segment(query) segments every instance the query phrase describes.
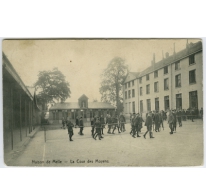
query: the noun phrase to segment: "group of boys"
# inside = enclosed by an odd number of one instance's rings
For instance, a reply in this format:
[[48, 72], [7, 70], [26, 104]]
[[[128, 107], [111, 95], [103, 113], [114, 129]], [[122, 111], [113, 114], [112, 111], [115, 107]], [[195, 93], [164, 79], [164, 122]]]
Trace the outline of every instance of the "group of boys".
[[[92, 118], [91, 123], [92, 128], [91, 133], [92, 131], [92, 137], [96, 140], [97, 135], [98, 136], [100, 141], [103, 137], [102, 135], [104, 135], [103, 132], [103, 128], [104, 130], [106, 123], [108, 126], [108, 134], [114, 134], [114, 132], [117, 128], [119, 134], [120, 133], [126, 131], [125, 128], [125, 121], [126, 123], [125, 117], [121, 114], [118, 119], [118, 115], [110, 117], [112, 116], [109, 114], [108, 113], [106, 117], [106, 121], [105, 123], [103, 115], [99, 116], [101, 117], [96, 117]], [[111, 131], [112, 129], [112, 133]]]
[[[176, 110], [168, 110], [168, 112], [162, 111], [150, 111], [150, 112], [146, 114], [146, 120], [145, 125], [147, 128], [147, 130], [143, 136], [146, 140], [146, 135], [149, 131], [150, 137], [150, 138], [154, 138], [152, 133], [152, 129], [153, 127], [153, 131], [160, 132], [160, 128], [162, 127], [164, 131], [164, 126], [163, 122], [167, 119], [169, 124], [169, 127], [171, 131], [170, 134], [172, 134], [176, 132], [176, 128], [177, 122], [179, 123], [179, 127], [182, 127], [182, 120], [190, 119], [193, 123], [195, 121], [193, 120], [197, 115], [194, 109], [190, 109], [184, 110], [178, 109]], [[93, 117], [91, 120], [91, 125], [92, 129], [91, 132], [92, 136], [96, 141], [97, 135], [99, 139], [100, 140], [105, 137], [101, 136], [104, 135], [103, 130], [105, 128], [106, 124], [108, 125], [108, 129], [107, 133], [110, 134], [114, 134], [115, 130], [117, 129], [119, 134], [120, 133], [126, 131], [125, 128], [126, 120], [123, 114], [120, 114], [119, 118], [117, 115], [111, 117], [111, 115], [107, 114], [106, 119], [106, 123], [102, 114], [100, 117]], [[133, 138], [140, 137], [139, 132], [141, 132], [142, 124], [144, 121], [141, 115], [138, 113], [136, 114], [134, 113], [130, 115], [131, 129], [130, 135], [131, 134]], [[64, 118], [62, 122], [64, 129], [66, 125], [67, 127], [70, 141], [74, 141], [72, 140], [73, 132], [73, 128], [74, 126], [70, 120], [65, 122]], [[80, 119], [76, 120], [76, 126], [78, 125], [80, 129], [79, 134], [80, 135], [84, 135], [83, 133], [83, 129], [84, 125], [82, 116]], [[201, 118], [203, 115], [203, 109], [201, 108], [200, 113]]]
[[141, 115], [138, 113], [137, 114], [133, 113], [133, 114], [130, 118], [131, 126], [131, 130], [130, 134], [131, 134], [133, 138], [136, 138], [135, 134], [136, 135], [138, 136], [136, 137], [142, 137], [140, 136], [139, 136], [139, 132], [141, 132], [142, 125], [142, 121], [143, 122], [145, 121], [143, 120]]

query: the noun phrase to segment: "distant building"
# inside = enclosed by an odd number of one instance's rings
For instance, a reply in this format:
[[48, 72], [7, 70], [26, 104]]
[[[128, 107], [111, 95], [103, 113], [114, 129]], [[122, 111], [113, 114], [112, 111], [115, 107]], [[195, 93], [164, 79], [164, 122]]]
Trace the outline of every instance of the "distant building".
[[187, 44], [185, 49], [177, 53], [174, 51], [173, 55], [169, 56], [169, 53], [166, 53], [166, 57], [160, 61], [155, 64], [155, 53], [150, 67], [141, 72], [129, 72], [124, 82], [123, 93], [124, 113], [127, 114], [135, 112], [145, 113], [152, 110], [160, 110], [175, 109], [179, 108], [181, 109], [196, 108], [200, 109], [203, 105], [203, 67], [202, 46], [202, 42], [198, 42], [193, 44], [193, 43]]
[[114, 115], [115, 113], [115, 107], [108, 103], [102, 102], [88, 102], [88, 98], [87, 96], [83, 94], [78, 100], [78, 102], [67, 102], [57, 103], [50, 107], [49, 112], [49, 119], [50, 123], [60, 123], [62, 122], [62, 118], [68, 119], [75, 120], [77, 116], [79, 117], [83, 117], [85, 122], [89, 121], [90, 123], [91, 118], [95, 116], [99, 116], [102, 114], [105, 118], [107, 114]]

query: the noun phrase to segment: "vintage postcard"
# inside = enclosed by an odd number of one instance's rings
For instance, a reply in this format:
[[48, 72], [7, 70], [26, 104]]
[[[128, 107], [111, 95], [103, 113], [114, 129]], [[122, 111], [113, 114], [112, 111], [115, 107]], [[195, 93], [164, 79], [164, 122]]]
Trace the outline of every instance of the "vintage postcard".
[[166, 167], [203, 166], [203, 72], [203, 47], [201, 39], [185, 39], [180, 39], [12, 39], [5, 39], [2, 43], [3, 109], [4, 161], [7, 166], [69, 167], [73, 166], [78, 167], [126, 167], [130, 166], [139, 167]]

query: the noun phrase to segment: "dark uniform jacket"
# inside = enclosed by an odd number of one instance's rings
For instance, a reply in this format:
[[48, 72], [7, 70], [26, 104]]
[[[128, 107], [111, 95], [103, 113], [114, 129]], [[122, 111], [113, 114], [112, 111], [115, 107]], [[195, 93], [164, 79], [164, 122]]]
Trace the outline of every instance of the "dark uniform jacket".
[[100, 133], [101, 125], [101, 123], [99, 122], [95, 122], [96, 133]]
[[100, 117], [100, 122], [102, 125], [105, 124], [104, 117]]
[[150, 127], [152, 126], [152, 117], [151, 116], [147, 116], [145, 124], [145, 126]]
[[125, 119], [124, 115], [121, 115], [119, 119], [121, 120], [119, 121], [123, 123], [124, 121], [125, 123]]
[[134, 126], [136, 125], [136, 117], [133, 117], [131, 120], [131, 125]]
[[142, 121], [141, 117], [139, 116], [136, 117], [136, 123], [135, 121], [136, 125], [137, 126], [141, 125]]
[[176, 112], [174, 112], [173, 114], [172, 112], [174, 119], [174, 121], [173, 119], [174, 123], [177, 121], [176, 116]]
[[79, 126], [83, 127], [84, 126], [83, 119], [80, 119], [79, 124]]
[[177, 118], [181, 118], [182, 114], [182, 113], [183, 112], [179, 111], [177, 113], [176, 112]]
[[155, 125], [156, 124], [158, 124], [160, 120], [159, 118], [159, 114], [157, 113], [155, 113], [154, 118]]
[[70, 121], [69, 120], [67, 124], [68, 130], [69, 131], [73, 131], [73, 127], [74, 127], [73, 123]]
[[112, 121], [111, 117], [107, 117], [106, 123], [110, 125], [112, 122]]

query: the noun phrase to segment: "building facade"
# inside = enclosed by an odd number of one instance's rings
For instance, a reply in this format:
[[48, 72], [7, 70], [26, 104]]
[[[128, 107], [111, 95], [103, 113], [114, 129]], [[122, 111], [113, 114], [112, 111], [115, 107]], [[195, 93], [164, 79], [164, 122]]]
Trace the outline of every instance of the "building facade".
[[83, 117], [85, 123], [88, 122], [88, 124], [89, 124], [92, 117], [97, 116], [103, 115], [105, 118], [107, 114], [110, 114], [112, 117], [115, 113], [115, 107], [109, 104], [110, 103], [100, 102], [88, 102], [88, 98], [87, 96], [83, 94], [78, 100], [78, 102], [65, 102], [57, 103], [54, 105], [49, 109], [49, 119], [50, 123], [61, 123], [64, 116], [64, 119], [69, 119], [73, 121], [78, 117]]
[[160, 62], [155, 63], [155, 54], [150, 67], [139, 73], [130, 72], [125, 79], [123, 91], [124, 91], [124, 111], [125, 115], [135, 112], [135, 113], [139, 112], [145, 114], [149, 111], [154, 110], [160, 110], [175, 109], [179, 108], [181, 109], [196, 108], [200, 109], [203, 105], [203, 67], [202, 46], [202, 42], [198, 42], [193, 44], [193, 43], [187, 44], [185, 49], [177, 53], [174, 51], [173, 55], [169, 56], [168, 52], [165, 57]]
[[[15, 150], [15, 146], [20, 142], [25, 140], [27, 136], [36, 131], [36, 127], [40, 126], [40, 111], [37, 105], [37, 100], [35, 95], [34, 88], [28, 88], [24, 83], [8, 59], [3, 52], [2, 60], [3, 92], [3, 122], [4, 144], [4, 152], [6, 153], [11, 150]], [[5, 162], [7, 160], [5, 157]]]

